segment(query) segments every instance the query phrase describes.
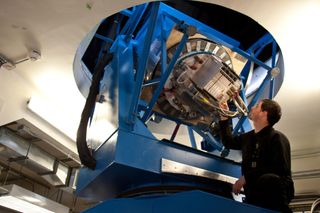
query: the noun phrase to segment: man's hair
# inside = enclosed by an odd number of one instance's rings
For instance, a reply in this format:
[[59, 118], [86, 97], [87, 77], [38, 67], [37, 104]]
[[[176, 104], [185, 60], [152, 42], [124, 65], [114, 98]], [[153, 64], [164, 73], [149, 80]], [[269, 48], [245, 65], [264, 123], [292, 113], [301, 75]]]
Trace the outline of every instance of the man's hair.
[[270, 125], [272, 126], [279, 121], [282, 115], [281, 108], [279, 104], [275, 101], [270, 99], [264, 99], [260, 102], [262, 102], [261, 106], [261, 110], [263, 111], [267, 111], [267, 120], [269, 124]]

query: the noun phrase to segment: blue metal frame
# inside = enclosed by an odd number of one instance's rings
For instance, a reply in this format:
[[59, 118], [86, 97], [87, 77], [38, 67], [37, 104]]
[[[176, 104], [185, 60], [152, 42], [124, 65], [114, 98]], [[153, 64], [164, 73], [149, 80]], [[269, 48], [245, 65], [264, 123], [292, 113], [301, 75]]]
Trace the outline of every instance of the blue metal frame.
[[195, 26], [200, 34], [202, 34], [210, 39], [211, 39], [227, 47], [248, 59], [255, 62], [255, 63], [264, 68], [271, 71], [271, 67], [270, 67], [256, 58], [251, 56], [249, 53], [239, 48], [240, 44], [239, 42], [232, 38], [206, 25], [170, 7], [166, 5], [162, 4], [161, 6], [161, 10], [163, 10], [163, 13], [177, 23], [179, 23], [183, 21], [191, 26]]
[[112, 43], [115, 42], [111, 39], [105, 36], [99, 35], [101, 34], [96, 33], [95, 36], [96, 37], [106, 42]]
[[[276, 64], [276, 45], [275, 41], [273, 41], [272, 46], [272, 67], [274, 68]], [[273, 77], [270, 81], [270, 85], [269, 98], [273, 98], [274, 96], [274, 79]]]
[[[276, 44], [273, 38], [270, 34], [266, 34], [261, 38], [246, 51], [241, 50], [239, 47], [239, 42], [215, 30], [192, 18], [163, 4], [157, 3], [153, 3], [153, 7], [149, 21], [149, 26], [145, 38], [144, 48], [140, 58], [138, 69], [136, 76], [136, 86], [134, 90], [132, 102], [130, 108], [130, 115], [128, 119], [128, 123], [133, 124], [137, 114], [140, 93], [142, 87], [152, 84], [157, 84], [158, 86], [151, 101], [147, 105], [142, 120], [146, 122], [152, 113], [152, 109], [155, 104], [157, 99], [163, 88], [163, 86], [171, 72], [180, 53], [188, 37], [186, 33], [179, 46], [180, 51], [177, 51], [173, 59], [167, 69], [166, 56], [166, 35], [165, 30], [163, 30], [166, 20], [169, 19], [177, 24], [186, 23], [190, 26], [196, 26], [198, 31], [198, 32], [219, 43], [230, 48], [234, 51], [247, 58], [248, 61], [240, 75], [244, 85], [246, 85], [251, 63], [251, 61], [268, 70], [268, 73], [275, 66], [276, 54]], [[161, 15], [161, 44], [162, 48], [161, 53], [161, 69], [162, 75], [160, 79], [150, 81], [143, 84], [143, 80], [145, 73], [146, 66], [152, 38], [158, 15]], [[126, 34], [126, 41], [129, 42], [133, 32], [141, 19], [144, 12], [148, 4], [136, 6], [132, 11], [123, 11], [122, 13], [130, 17], [124, 28], [122, 29], [121, 34]], [[272, 66], [270, 67], [256, 58], [269, 42], [273, 42]], [[241, 129], [245, 129], [242, 126], [247, 118], [241, 117], [233, 132], [237, 132]], [[265, 79], [270, 81], [270, 87], [269, 98], [274, 97], [274, 83], [273, 79]], [[107, 42], [112, 42], [112, 40], [97, 34], [95, 36]], [[248, 107], [250, 109], [257, 101], [260, 98], [256, 95], [252, 102]], [[257, 93], [261, 94], [261, 90], [265, 88], [265, 83], [263, 83]], [[246, 100], [245, 96], [242, 94], [242, 98]]]
[[128, 121], [131, 124], [133, 124], [137, 114], [137, 106], [140, 95], [144, 77], [145, 75], [145, 70], [149, 53], [153, 34], [156, 23], [158, 12], [160, 2], [155, 2], [153, 5], [152, 9], [151, 18], [149, 19], [149, 23], [147, 32], [144, 45], [142, 54], [139, 59], [139, 65], [137, 73], [136, 82], [136, 86], [133, 93], [132, 103], [130, 106], [130, 111]]
[[[181, 52], [187, 41], [188, 37], [188, 36], [187, 32], [184, 32], [184, 34], [178, 46], [176, 51], [171, 60], [169, 65], [161, 78], [160, 82], [155, 92], [154, 93], [152, 98], [143, 117], [142, 116], [142, 121], [144, 121], [144, 122], [148, 119], [155, 104], [158, 99], [159, 96], [163, 89], [163, 87], [168, 78], [172, 71]], [[185, 30], [187, 31], [187, 26], [185, 26]]]
[[191, 145], [191, 147], [197, 149], [197, 146], [195, 138], [193, 131], [193, 129], [189, 126], [187, 127], [190, 141]]
[[[126, 36], [125, 40], [128, 41], [131, 39], [134, 32], [140, 21], [143, 16], [148, 4], [144, 4], [136, 7], [135, 6], [134, 15], [132, 16], [135, 16], [130, 19], [130, 22], [127, 22], [129, 25], [128, 31], [126, 32]], [[156, 11], [158, 6], [155, 3], [154, 10]], [[152, 22], [152, 17], [150, 21]]]
[[[267, 33], [256, 42], [249, 48], [248, 48], [247, 52], [251, 53], [254, 57], [258, 57], [259, 55], [262, 51], [268, 44], [272, 43], [273, 47], [272, 58], [272, 66], [270, 67], [274, 68], [275, 67], [276, 57], [276, 43], [271, 35], [272, 34]], [[266, 69], [268, 70], [268, 74], [256, 92], [255, 96], [254, 97], [248, 106], [248, 110], [250, 110], [258, 101], [261, 97], [261, 95], [263, 92], [268, 81], [270, 82], [270, 87], [269, 98], [273, 98], [274, 96], [274, 86], [273, 81], [270, 77], [270, 75], [271, 69]], [[252, 129], [251, 125], [249, 122], [247, 117], [243, 116], [237, 121], [239, 122], [234, 126], [233, 134], [235, 134], [241, 132], [245, 132], [250, 130], [251, 129]], [[251, 65], [251, 61], [249, 58], [239, 77], [243, 80], [242, 81], [243, 85], [246, 85]], [[241, 96], [247, 105], [247, 102], [243, 89], [241, 93], [242, 94]]]
[[201, 129], [200, 129], [197, 127], [192, 127], [192, 129], [196, 132], [211, 146], [213, 150], [211, 151], [217, 150], [221, 152], [224, 150], [224, 147], [222, 143], [214, 138], [210, 132], [206, 130], [205, 131]]
[[127, 39], [131, 39], [131, 36], [136, 27], [140, 21], [148, 5], [149, 4], [143, 4], [132, 8], [132, 11], [127, 10], [123, 10], [121, 13], [129, 17], [129, 19], [126, 23], [124, 27], [122, 29], [120, 33], [122, 35], [126, 35], [126, 41], [130, 41]]
[[[268, 33], [262, 37], [247, 50], [245, 51], [239, 48], [240, 43], [232, 38], [184, 14], [160, 2], [154, 2], [149, 20], [149, 24], [142, 27], [147, 27], [144, 37], [144, 42], [142, 51], [139, 56], [138, 67], [135, 78], [135, 88], [134, 86], [132, 101], [130, 105], [129, 116], [127, 121], [132, 127], [138, 114], [138, 109], [143, 110], [141, 121], [146, 122], [152, 113], [152, 110], [159, 96], [168, 77], [172, 71], [175, 64], [188, 38], [187, 29], [190, 26], [196, 26], [198, 32], [219, 43], [229, 48], [248, 59], [244, 68], [240, 75], [244, 88], [247, 83], [249, 73], [252, 62], [257, 64], [267, 70], [269, 74], [276, 63], [276, 43], [271, 35]], [[143, 81], [145, 74], [146, 66], [156, 24], [160, 19], [161, 27], [161, 32], [160, 36], [161, 44], [161, 75], [159, 79], [154, 79], [144, 83]], [[125, 36], [125, 42], [136, 44], [136, 41], [132, 38], [132, 34], [141, 20], [144, 13], [147, 7], [147, 4], [134, 7], [132, 11], [126, 10], [120, 12], [130, 18], [123, 28], [120, 34]], [[169, 65], [167, 67], [167, 51], [166, 47], [167, 33], [164, 28], [168, 25], [174, 26], [174, 23], [181, 25], [185, 32], [176, 52]], [[141, 90], [144, 87], [150, 85], [158, 85], [150, 102], [143, 107], [139, 107]], [[270, 82], [270, 87], [269, 96], [271, 99], [274, 95], [274, 80], [268, 75], [257, 91], [255, 96], [252, 100], [248, 107], [249, 110], [258, 100], [267, 83]], [[262, 50], [272, 42], [273, 44], [272, 63], [271, 67], [257, 59]], [[233, 131], [236, 132], [248, 130], [248, 122], [245, 123], [246, 117], [241, 117]], [[112, 40], [103, 36], [96, 34], [95, 36], [106, 42], [112, 42]], [[244, 91], [240, 91], [245, 102], [247, 102]]]
[[[154, 186], [165, 184], [208, 187], [209, 183], [202, 184], [195, 181], [189, 181], [183, 180], [179, 177], [172, 176], [161, 173], [159, 159], [166, 158], [192, 166], [236, 177], [240, 176], [240, 168], [239, 164], [196, 150], [197, 146], [193, 131], [197, 132], [207, 142], [215, 149], [226, 154], [224, 147], [207, 129], [201, 129], [178, 119], [170, 118], [158, 113], [162, 117], [175, 121], [179, 125], [187, 125], [191, 147], [188, 147], [165, 140], [158, 141], [145, 124], [153, 113], [153, 109], [159, 97], [168, 78], [173, 70], [188, 39], [189, 27], [193, 26], [197, 28], [197, 32], [222, 45], [227, 47], [248, 59], [247, 63], [242, 71], [240, 76], [243, 86], [240, 94], [247, 105], [244, 87], [245, 89], [252, 62], [267, 70], [267, 75], [255, 93], [248, 106], [249, 109], [259, 100], [266, 87], [270, 83], [269, 95], [271, 99], [275, 94], [271, 71], [276, 65], [276, 43], [270, 34], [266, 34], [246, 51], [239, 48], [240, 43], [234, 39], [160, 2], [152, 2], [149, 19], [140, 29], [137, 35], [133, 38], [133, 34], [142, 20], [147, 8], [147, 4], [134, 7], [130, 10], [125, 10], [120, 13], [129, 18], [115, 41], [98, 34], [94, 36], [106, 42], [112, 42], [111, 50], [114, 54], [112, 65], [113, 71], [108, 93], [110, 100], [115, 101], [111, 105], [115, 107], [115, 112], [118, 117], [114, 123], [115, 129], [106, 142], [101, 145], [94, 153], [97, 163], [96, 170], [92, 171], [82, 167], [77, 190], [84, 196], [93, 196], [92, 188], [110, 188], [110, 192], [100, 191], [97, 197], [102, 200], [114, 197], [129, 190], [139, 189], [139, 187]], [[161, 65], [161, 77], [144, 82], [152, 42], [156, 35], [161, 43], [161, 57], [159, 61]], [[169, 31], [177, 25], [183, 34], [182, 38], [176, 50], [168, 65], [166, 43]], [[271, 66], [256, 58], [271, 41], [273, 45], [272, 60]], [[238, 121], [234, 129], [234, 133], [249, 131], [250, 127], [247, 117], [242, 116]], [[156, 88], [153, 92], [152, 97], [148, 103], [140, 98], [142, 88], [153, 84]], [[94, 212], [100, 210], [99, 206], [87, 212]], [[240, 204], [244, 210], [247, 205]], [[125, 179], [130, 173], [130, 179]], [[106, 208], [103, 203], [101, 208]], [[215, 200], [220, 198], [209, 198]], [[174, 133], [171, 140], [174, 140]], [[186, 207], [186, 212], [190, 212]], [[158, 21], [162, 24], [157, 25]], [[112, 182], [116, 179], [117, 183]], [[236, 206], [239, 204], [231, 203]]]
[[152, 199], [148, 197], [114, 199], [107, 202], [102, 203], [96, 206], [91, 209], [84, 212], [85, 213], [98, 213], [102, 212], [115, 213], [121, 212], [122, 213], [142, 212], [159, 213], [178, 213], [176, 212], [190, 213], [201, 212], [201, 213], [224, 212], [251, 213], [276, 213], [273, 211], [238, 202], [233, 202], [232, 200], [228, 199], [201, 191], [195, 190], [196, 191], [191, 191], [174, 194], [168, 194], [165, 196], [156, 196]]
[[[263, 81], [259, 88], [256, 92], [253, 98], [249, 104], [248, 107], [249, 110], [257, 103], [261, 96], [264, 91], [265, 87], [266, 87], [267, 83], [270, 83], [271, 77], [271, 71], [269, 71], [267, 75]], [[246, 118], [245, 116], [242, 116], [239, 121], [235, 127], [233, 131], [234, 134], [238, 132]]]
[[[239, 42], [217, 31], [194, 19], [174, 9], [161, 3], [158, 14], [161, 14], [161, 28], [163, 28], [165, 24], [166, 19], [170, 19], [172, 21], [177, 24], [185, 23], [189, 26], [196, 26], [198, 32], [219, 43], [225, 46], [230, 48], [234, 51], [238, 53], [248, 59], [248, 61], [242, 72], [240, 76], [243, 81], [243, 85], [246, 85], [249, 72], [250, 65], [251, 61], [266, 69], [269, 73], [274, 66], [274, 63], [270, 68], [270, 66], [262, 62], [256, 58], [267, 45], [272, 42], [275, 44], [273, 37], [269, 33], [263, 36], [246, 51], [242, 50], [237, 46], [239, 46]], [[142, 121], [146, 122], [152, 113], [152, 109], [155, 104], [157, 99], [163, 88], [163, 86], [171, 72], [173, 68], [175, 60], [173, 59], [170, 64], [168, 69], [166, 69], [166, 46], [165, 48], [166, 36], [163, 29], [161, 32], [161, 42], [162, 46], [161, 57], [161, 67], [162, 75], [158, 84], [157, 90], [154, 93], [152, 99], [147, 106], [143, 116]], [[246, 132], [251, 127], [248, 127], [249, 123], [245, 117], [239, 118], [239, 123], [235, 128], [234, 132], [237, 132], [241, 129]], [[252, 104], [248, 106], [249, 110], [258, 100], [260, 96], [255, 96], [257, 97], [252, 100]], [[261, 94], [265, 86], [264, 82], [260, 88], [260, 92], [256, 92]], [[271, 92], [272, 85], [270, 91], [270, 98], [274, 97], [274, 92]], [[273, 61], [275, 61], [276, 52], [273, 52]], [[246, 102], [246, 97], [242, 95], [242, 97]], [[183, 48], [182, 41], [180, 43], [182, 49]], [[265, 79], [271, 81], [271, 85], [273, 84], [271, 79]], [[181, 53], [177, 51], [176, 55]], [[242, 94], [244, 94], [243, 90]]]
[[161, 15], [161, 72], [162, 76], [164, 74], [166, 69], [167, 69], [167, 49], [166, 45], [167, 37], [163, 29], [164, 29], [165, 18], [167, 18], [163, 15]]

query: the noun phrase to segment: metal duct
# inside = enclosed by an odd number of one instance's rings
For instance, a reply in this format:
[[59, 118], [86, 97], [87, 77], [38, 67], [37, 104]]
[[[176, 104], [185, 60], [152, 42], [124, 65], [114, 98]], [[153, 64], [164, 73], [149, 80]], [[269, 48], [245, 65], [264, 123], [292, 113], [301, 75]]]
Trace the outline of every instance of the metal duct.
[[77, 179], [78, 179], [79, 169], [73, 168], [71, 172], [71, 173], [68, 186], [74, 190], [76, 189]]
[[26, 156], [30, 145], [31, 144], [22, 139], [13, 135], [7, 130], [3, 128], [1, 128], [0, 131], [0, 156], [2, 156], [6, 158], [16, 159], [18, 158], [22, 158]]
[[54, 157], [50, 155], [46, 152], [20, 137], [15, 135], [13, 132], [5, 128], [0, 128], [0, 156], [7, 158], [10, 162], [15, 162], [24, 166], [40, 175], [47, 181], [51, 184], [55, 186], [59, 186], [66, 185], [67, 181], [69, 177], [69, 168], [57, 161]]
[[40, 195], [13, 184], [14, 185], [5, 185], [0, 188], [0, 205], [5, 207], [19, 212], [48, 213], [58, 212], [61, 213], [69, 213], [69, 208], [65, 206], [51, 200]]
[[67, 184], [67, 180], [69, 179], [69, 168], [60, 163], [56, 161], [54, 171], [50, 173], [46, 174], [42, 174], [41, 177], [43, 178], [52, 185], [57, 186], [63, 186]]

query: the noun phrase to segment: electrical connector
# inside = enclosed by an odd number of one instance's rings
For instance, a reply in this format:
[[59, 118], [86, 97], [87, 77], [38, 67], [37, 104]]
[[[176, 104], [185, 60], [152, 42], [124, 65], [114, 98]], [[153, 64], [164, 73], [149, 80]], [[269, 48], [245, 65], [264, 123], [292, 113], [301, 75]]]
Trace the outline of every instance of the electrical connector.
[[0, 68], [3, 68], [7, 70], [11, 70], [15, 68], [16, 67], [15, 64], [5, 58], [4, 56], [0, 55]]

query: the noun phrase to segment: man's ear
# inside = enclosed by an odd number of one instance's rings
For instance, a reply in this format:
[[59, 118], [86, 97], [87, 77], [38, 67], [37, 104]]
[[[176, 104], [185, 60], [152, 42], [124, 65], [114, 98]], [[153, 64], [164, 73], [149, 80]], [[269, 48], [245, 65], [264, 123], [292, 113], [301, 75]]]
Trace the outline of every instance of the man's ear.
[[267, 111], [261, 111], [262, 115], [266, 117], [267, 120]]

